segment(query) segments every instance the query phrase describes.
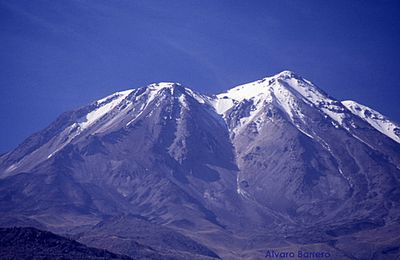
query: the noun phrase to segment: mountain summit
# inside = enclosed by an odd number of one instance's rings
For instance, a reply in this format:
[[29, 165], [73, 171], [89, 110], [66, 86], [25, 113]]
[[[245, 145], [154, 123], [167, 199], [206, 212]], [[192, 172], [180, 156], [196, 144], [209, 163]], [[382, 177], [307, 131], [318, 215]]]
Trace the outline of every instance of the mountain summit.
[[222, 94], [210, 96], [199, 93], [177, 83], [164, 82], [115, 93], [76, 110], [64, 113], [45, 129], [31, 136], [14, 150], [0, 157], [0, 223], [6, 226], [10, 223], [40, 227], [53, 231], [74, 234], [90, 246], [101, 247], [118, 253], [136, 256], [126, 241], [156, 248], [162, 238], [156, 233], [160, 229], [173, 238], [165, 254], [195, 258], [219, 256], [225, 258], [264, 257], [266, 250], [294, 250], [300, 247], [310, 250], [320, 250], [341, 258], [363, 258], [399, 253], [394, 248], [399, 240], [399, 231], [400, 173], [400, 127], [376, 111], [352, 101], [338, 101], [307, 80], [288, 70], [276, 75], [235, 87]]

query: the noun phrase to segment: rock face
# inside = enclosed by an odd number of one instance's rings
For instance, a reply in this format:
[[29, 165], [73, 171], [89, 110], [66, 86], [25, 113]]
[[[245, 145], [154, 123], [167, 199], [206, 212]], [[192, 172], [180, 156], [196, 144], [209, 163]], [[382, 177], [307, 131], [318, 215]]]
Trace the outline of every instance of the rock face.
[[[119, 92], [77, 110], [65, 113], [46, 129], [31, 136], [14, 150], [0, 157], [0, 220], [4, 226], [14, 222], [24, 225], [42, 226], [52, 231], [78, 234], [83, 242], [128, 255], [133, 244], [141, 242], [150, 247], [164, 237], [155, 235], [157, 229], [166, 228], [180, 238], [170, 245], [162, 244], [161, 248], [197, 257], [263, 257], [268, 249], [294, 249], [324, 250], [341, 257], [377, 257], [387, 252], [396, 255], [399, 250], [393, 248], [399, 236], [389, 235], [389, 230], [399, 230], [400, 211], [400, 161], [399, 126], [373, 110], [351, 101], [340, 102], [329, 96], [312, 83], [288, 70], [274, 76], [233, 88], [216, 96], [203, 95], [176, 83], [159, 83], [136, 89]], [[143, 226], [142, 233], [146, 239], [127, 236], [130, 242], [122, 247], [119, 228], [121, 221], [128, 223], [125, 231], [134, 233]], [[379, 245], [366, 238], [372, 234], [379, 234]], [[342, 241], [354, 241], [351, 249]], [[107, 229], [100, 228], [99, 223], [107, 223]]]

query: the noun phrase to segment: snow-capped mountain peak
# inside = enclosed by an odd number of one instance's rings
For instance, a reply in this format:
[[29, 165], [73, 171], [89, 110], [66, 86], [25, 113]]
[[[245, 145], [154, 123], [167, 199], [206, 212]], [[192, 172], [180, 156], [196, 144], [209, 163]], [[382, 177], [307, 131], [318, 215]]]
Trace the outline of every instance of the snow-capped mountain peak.
[[[272, 101], [272, 97], [278, 98], [282, 102], [291, 97], [288, 96], [294, 96], [314, 105], [319, 105], [322, 103], [332, 103], [330, 98], [322, 91], [312, 83], [291, 71], [286, 70], [273, 76], [264, 78], [260, 80], [238, 86], [231, 89], [226, 92], [217, 95], [218, 99], [215, 106], [218, 112], [222, 114], [230, 108], [229, 105], [233, 106], [235, 104], [244, 100], [258, 99], [263, 97]], [[223, 101], [218, 101], [222, 99]], [[221, 104], [217, 103], [221, 102]]]
[[[238, 86], [231, 89], [224, 93], [218, 94], [213, 104], [217, 112], [224, 117], [234, 108], [245, 102], [250, 102], [252, 107], [250, 113], [245, 117], [252, 118], [261, 111], [265, 105], [275, 103], [285, 112], [292, 122], [299, 121], [303, 121], [304, 116], [303, 111], [303, 106], [308, 106], [317, 107], [321, 112], [332, 120], [335, 125], [341, 125], [346, 115], [347, 110], [340, 102], [331, 98], [314, 84], [291, 71], [286, 70], [278, 74], [256, 81]], [[242, 119], [242, 123], [248, 123], [252, 120]]]
[[278, 79], [285, 80], [296, 78], [300, 78], [293, 72], [286, 70], [282, 72], [270, 77], [266, 77], [260, 80], [245, 84], [237, 86], [231, 89], [226, 92], [218, 94], [217, 97], [221, 99], [231, 99], [239, 102], [245, 99], [251, 99], [261, 95], [265, 95], [269, 94], [267, 89], [274, 84]]
[[163, 89], [168, 89], [173, 91], [177, 88], [182, 88], [182, 85], [180, 83], [170, 82], [159, 82], [157, 83], [153, 83], [147, 86], [147, 90], [148, 89], [152, 91], [159, 91]]
[[288, 70], [284, 70], [277, 74], [272, 77], [279, 78], [301, 78], [298, 74], [292, 71]]

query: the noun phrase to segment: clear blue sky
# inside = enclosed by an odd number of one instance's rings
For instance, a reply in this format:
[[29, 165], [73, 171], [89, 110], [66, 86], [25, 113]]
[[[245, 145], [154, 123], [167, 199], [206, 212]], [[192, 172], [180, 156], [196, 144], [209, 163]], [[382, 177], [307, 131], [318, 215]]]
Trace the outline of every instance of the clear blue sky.
[[0, 153], [12, 149], [30, 134], [43, 128], [55, 119], [61, 112], [79, 107], [116, 91], [140, 86], [159, 81], [178, 81], [201, 92], [216, 93], [236, 85], [256, 80], [289, 69], [311, 80], [337, 99], [352, 99], [372, 107], [395, 120], [400, 121], [399, 99], [400, 71], [400, 1], [330, 0], [219, 1], [213, 0], [183, 1], [145, 0], [141, 1], [63, 0], [0, 0]]

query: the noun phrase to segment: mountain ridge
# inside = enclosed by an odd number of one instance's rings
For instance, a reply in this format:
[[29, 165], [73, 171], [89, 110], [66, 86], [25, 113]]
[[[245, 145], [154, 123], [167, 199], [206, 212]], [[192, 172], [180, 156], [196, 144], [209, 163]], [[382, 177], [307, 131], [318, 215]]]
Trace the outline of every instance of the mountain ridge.
[[[363, 110], [373, 111], [373, 115], [380, 114], [375, 118], [384, 118], [386, 125], [392, 129], [382, 130], [383, 126], [371, 119], [367, 120], [366, 116], [361, 116], [351, 107], [360, 107], [361, 105], [353, 101], [345, 101], [341, 102], [333, 100], [317, 87], [309, 81], [302, 78], [293, 72], [286, 70], [273, 76], [264, 78], [260, 80], [237, 86], [232, 88], [226, 92], [215, 95], [209, 96], [201, 94], [181, 85], [180, 83], [166, 82], [154, 83], [144, 87], [117, 92], [93, 102], [89, 106], [85, 106], [77, 110], [80, 112], [97, 106], [98, 108], [83, 117], [77, 118], [75, 123], [70, 126], [70, 131], [76, 131], [77, 134], [89, 127], [107, 113], [111, 111], [133, 93], [141, 91], [149, 96], [147, 103], [152, 102], [154, 97], [161, 91], [168, 90], [172, 92], [177, 88], [189, 94], [201, 103], [207, 104], [213, 107], [218, 114], [223, 115], [230, 108], [232, 108], [234, 102], [239, 102], [248, 99], [253, 99], [261, 95], [267, 95], [269, 84], [263, 87], [262, 83], [267, 82], [275, 82], [276, 80], [289, 79], [290, 84], [278, 92], [284, 92], [286, 98], [290, 93], [290, 89], [294, 89], [296, 93], [301, 95], [314, 105], [321, 106], [325, 114], [332, 118], [333, 122], [338, 124], [343, 127], [349, 127], [341, 124], [344, 119], [345, 112], [350, 112], [366, 122], [380, 132], [397, 142], [400, 143], [400, 129], [398, 124], [388, 119], [374, 110], [363, 105]], [[278, 98], [287, 113], [291, 115], [296, 108], [291, 107], [290, 101]], [[301, 82], [300, 87], [293, 84], [293, 80], [298, 80]], [[234, 91], [241, 92], [242, 96], [236, 97]], [[134, 121], [134, 117], [127, 125]], [[285, 92], [289, 88], [289, 93]], [[227, 99], [229, 95], [234, 95]], [[15, 166], [10, 166], [11, 170]], [[253, 94], [256, 89], [256, 95]], [[50, 158], [53, 154], [48, 155]], [[338, 111], [342, 113], [334, 113]], [[349, 103], [355, 104], [353, 106]], [[272, 97], [267, 98], [272, 99]]]
[[[115, 93], [76, 110], [63, 114], [44, 130], [31, 136], [14, 150], [0, 157], [0, 211], [8, 218], [0, 219], [0, 223], [10, 223], [10, 218], [30, 220], [56, 232], [84, 233], [85, 239], [96, 236], [96, 245], [108, 245], [119, 250], [114, 252], [125, 254], [128, 248], [119, 248], [116, 242], [118, 221], [108, 222], [107, 235], [97, 224], [112, 216], [129, 215], [141, 216], [152, 224], [147, 226], [150, 234], [159, 226], [169, 228], [212, 250], [222, 257], [262, 256], [266, 245], [284, 247], [294, 243], [313, 247], [322, 242], [324, 248], [341, 255], [342, 249], [332, 246], [331, 240], [343, 241], [362, 233], [369, 234], [397, 224], [400, 213], [400, 144], [371, 124], [372, 116], [367, 120], [347, 108], [348, 101], [343, 103], [333, 98], [309, 81], [288, 70], [276, 75], [235, 87], [221, 94], [209, 96], [194, 91], [178, 83], [164, 82]], [[387, 246], [391, 244], [383, 231], [380, 236]], [[357, 237], [363, 243], [363, 249], [369, 242]], [[136, 232], [134, 224], [129, 231]]]

